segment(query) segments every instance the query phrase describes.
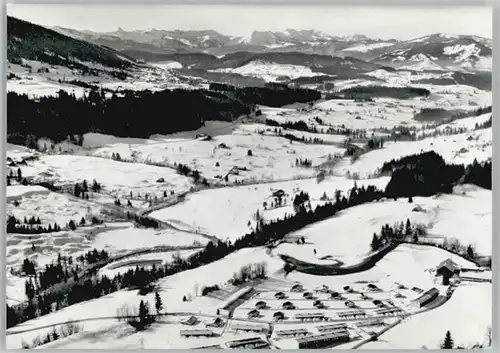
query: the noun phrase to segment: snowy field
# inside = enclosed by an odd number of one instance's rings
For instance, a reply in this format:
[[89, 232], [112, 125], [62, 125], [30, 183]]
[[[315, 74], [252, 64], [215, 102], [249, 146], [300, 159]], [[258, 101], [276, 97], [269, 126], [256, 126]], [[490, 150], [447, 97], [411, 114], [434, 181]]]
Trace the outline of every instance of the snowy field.
[[287, 77], [291, 79], [302, 77], [306, 77], [321, 76], [326, 74], [319, 72], [313, 72], [309, 67], [298, 65], [290, 65], [280, 64], [258, 60], [254, 60], [242, 66], [236, 68], [224, 69], [208, 70], [215, 72], [223, 72], [239, 74], [245, 76], [250, 76], [264, 79], [269, 82], [274, 82], [278, 81], [280, 77]]
[[360, 348], [365, 349], [376, 349], [380, 350], [395, 349], [420, 349], [424, 347], [428, 349], [438, 349], [444, 338], [447, 330], [449, 330], [456, 345], [462, 345], [469, 347], [475, 344], [485, 344], [487, 331], [492, 324], [492, 289], [490, 284], [476, 283], [461, 284], [455, 291], [452, 297], [445, 305], [409, 318], [408, 320], [383, 334], [378, 341], [368, 343]]
[[[189, 179], [176, 173], [173, 169], [146, 165], [142, 164], [120, 162], [109, 159], [85, 156], [61, 155], [45, 155], [22, 169], [24, 177], [32, 177], [35, 181], [52, 181], [57, 185], [72, 184], [86, 180], [89, 186], [95, 178], [101, 185], [104, 192], [119, 197], [128, 197], [131, 191], [135, 196], [138, 192], [143, 195], [147, 193], [152, 197], [162, 198], [165, 191], [177, 193], [188, 190], [192, 186]], [[158, 182], [159, 178], [164, 178], [164, 182]]]
[[361, 178], [365, 178], [375, 173], [382, 167], [384, 163], [394, 159], [398, 159], [407, 156], [424, 152], [433, 151], [442, 156], [445, 161], [450, 164], [471, 164], [476, 158], [480, 163], [491, 159], [492, 155], [492, 128], [483, 129], [456, 135], [431, 137], [417, 141], [408, 141], [388, 142], [384, 143], [384, 148], [371, 151], [362, 155], [353, 163], [346, 158], [334, 166], [334, 172], [339, 175], [343, 175], [349, 171], [351, 175], [355, 173]]
[[[78, 224], [83, 217], [89, 222], [94, 214], [98, 216], [102, 211], [100, 207], [80, 199], [62, 194], [49, 191], [49, 190], [39, 186], [33, 186], [13, 185], [7, 187], [7, 215], [12, 215], [22, 222], [26, 219], [28, 220], [32, 217], [39, 218], [43, 226], [53, 225], [56, 223], [63, 228], [71, 219]], [[18, 205], [13, 205], [14, 201], [17, 201]]]
[[295, 272], [290, 273], [287, 278], [290, 281], [294, 281], [302, 284], [306, 287], [312, 289], [322, 285], [326, 285], [330, 288], [342, 288], [345, 286], [353, 286], [353, 283], [374, 283], [384, 291], [398, 291], [398, 285], [401, 284], [408, 288], [416, 287], [426, 290], [436, 286], [439, 290], [441, 287], [429, 270], [433, 269], [437, 266], [444, 260], [449, 258], [460, 266], [470, 268], [477, 268], [476, 265], [458, 256], [441, 249], [435, 247], [407, 244], [402, 244], [388, 254], [372, 268], [366, 271], [340, 276], [319, 276], [306, 274]]
[[[425, 290], [437, 285], [428, 270], [434, 267], [445, 258], [449, 257], [460, 265], [470, 267], [474, 265], [458, 257], [436, 248], [411, 245], [403, 245], [383, 258], [373, 269], [364, 272], [350, 275], [329, 277], [308, 275], [292, 272], [287, 279], [291, 284], [295, 281], [302, 283], [310, 290], [324, 284], [332, 288], [340, 288], [348, 284], [358, 290], [364, 288], [365, 283], [375, 283], [384, 291], [392, 291], [397, 289], [397, 284], [403, 284], [409, 288], [417, 286]], [[203, 286], [217, 284], [221, 285], [232, 277], [232, 272], [248, 263], [250, 258], [254, 262], [266, 261], [270, 277], [282, 267], [281, 261], [268, 255], [263, 248], [241, 250], [209, 265], [168, 277], [159, 281], [160, 294], [169, 311], [213, 314], [223, 302], [209, 297], [196, 297], [195, 293]], [[85, 318], [114, 317], [116, 310], [124, 304], [135, 306], [142, 299], [154, 303], [154, 293], [141, 297], [135, 291], [120, 291], [95, 300], [75, 305], [27, 322], [22, 325], [22, 329], [26, 329], [64, 322], [70, 318]], [[117, 324], [114, 319], [94, 320], [84, 322], [84, 333], [59, 341], [55, 344], [60, 347], [77, 347], [76, 343], [81, 343], [80, 347], [94, 344], [88, 339], [99, 331], [100, 340], [105, 339], [103, 335], [104, 331]], [[136, 343], [142, 336], [144, 347], [156, 346], [157, 335], [152, 335], [159, 324], [175, 336], [179, 327], [157, 323], [152, 330], [143, 334], [121, 333], [135, 337]], [[50, 332], [51, 327], [26, 333], [6, 336], [8, 349], [19, 348], [22, 338], [28, 342], [44, 332]], [[110, 340], [108, 334], [106, 344], [124, 348], [124, 343], [117, 343], [118, 336]], [[184, 295], [191, 296], [193, 300], [185, 302], [181, 301]], [[11, 332], [21, 329], [19, 327], [7, 330]], [[412, 294], [407, 290], [400, 290], [408, 295]]]
[[104, 249], [113, 253], [126, 253], [137, 250], [143, 250], [161, 246], [167, 246], [174, 247], [200, 245], [206, 244], [208, 240], [200, 235], [192, 234], [178, 231], [174, 229], [162, 229], [158, 230], [151, 228], [139, 228], [135, 227], [130, 223], [123, 223], [120, 229], [113, 229], [98, 234], [95, 238], [93, 243], [96, 248], [100, 249]]
[[[340, 261], [347, 265], [352, 265], [358, 263], [370, 253], [370, 246], [374, 233], [380, 234], [382, 226], [386, 224], [393, 225], [409, 219], [413, 225], [422, 224], [427, 230], [429, 236], [421, 236], [419, 240], [442, 244], [445, 239], [448, 243], [452, 243], [455, 239], [465, 246], [472, 244], [478, 254], [485, 256], [491, 256], [492, 243], [492, 215], [491, 210], [492, 194], [490, 190], [486, 190], [475, 186], [467, 185], [461, 187], [457, 187], [454, 194], [428, 198], [420, 197], [413, 198], [413, 203], [408, 203], [408, 199], [388, 200], [361, 205], [341, 212], [335, 216], [324, 221], [318, 222], [289, 235], [290, 243], [284, 243], [277, 247], [274, 253], [288, 255], [311, 263], [330, 264]], [[300, 237], [305, 237], [306, 244], [297, 245], [293, 240]], [[423, 212], [412, 211], [418, 206], [422, 208]], [[332, 259], [321, 259], [328, 255]], [[312, 253], [316, 250], [317, 254]]]
[[[255, 226], [255, 214], [258, 210], [262, 217], [267, 220], [282, 218], [286, 213], [293, 214], [293, 198], [297, 192], [304, 191], [308, 193], [313, 207], [324, 202], [319, 199], [326, 193], [328, 198], [334, 198], [335, 190], [339, 190], [344, 193], [354, 186], [354, 181], [341, 177], [328, 177], [319, 184], [315, 178], [302, 180], [245, 186], [207, 190], [188, 195], [185, 201], [176, 205], [153, 212], [151, 216], [158, 219], [174, 223], [181, 228], [189, 230], [198, 229], [222, 239], [229, 239], [233, 241], [241, 237]], [[283, 190], [287, 195], [285, 199], [286, 205], [273, 209], [264, 209], [263, 205], [265, 201], [269, 206], [273, 200], [272, 193], [278, 190]], [[390, 179], [386, 177], [377, 179], [357, 180], [357, 187], [373, 185], [383, 190]], [[250, 228], [247, 224], [251, 221]]]
[[[164, 141], [141, 145], [129, 145], [119, 144], [101, 148], [94, 151], [95, 156], [110, 156], [114, 153], [119, 153], [122, 159], [131, 159], [139, 162], [148, 161], [170, 165], [177, 163], [185, 164], [194, 169], [199, 170], [204, 177], [212, 179], [217, 176], [224, 177], [233, 167], [246, 168], [246, 172], [241, 170], [237, 176], [231, 176], [231, 180], [250, 181], [270, 181], [314, 176], [317, 172], [311, 168], [294, 167], [296, 158], [311, 159], [313, 166], [317, 165], [327, 160], [328, 156], [343, 152], [342, 148], [329, 145], [309, 145], [297, 143], [290, 144], [288, 140], [282, 137], [266, 136], [247, 132], [237, 131], [230, 135], [220, 135], [209, 141], [203, 141], [198, 139], [172, 140], [165, 139]], [[252, 156], [248, 155], [250, 149]]]
[[[191, 312], [195, 315], [199, 313], [215, 315], [217, 309], [222, 302], [208, 296], [196, 296], [201, 290], [203, 286], [210, 286], [216, 284], [222, 285], [227, 282], [240, 267], [249, 263], [249, 259], [254, 263], [266, 261], [269, 273], [273, 273], [280, 269], [283, 261], [269, 257], [264, 248], [256, 248], [252, 249], [243, 249], [220, 260], [193, 270], [185, 271], [158, 281], [159, 292], [168, 312]], [[6, 330], [12, 332], [66, 322], [68, 319], [87, 318], [114, 317], [118, 308], [125, 304], [135, 307], [139, 304], [140, 300], [145, 300], [154, 305], [154, 292], [144, 296], [139, 296], [136, 290], [124, 290], [90, 301], [70, 306], [59, 311], [28, 321], [17, 327]], [[105, 330], [117, 323], [115, 319], [90, 321], [83, 322], [85, 332], [59, 342], [81, 342], [83, 346], [93, 332]], [[21, 347], [21, 338], [30, 343], [37, 335], [51, 332], [53, 328], [47, 328], [20, 334], [8, 335], [6, 344], [9, 349], [16, 349]], [[153, 344], [159, 337], [148, 333], [149, 340], [145, 340], [145, 344]], [[193, 300], [184, 302], [182, 296], [190, 296]], [[136, 339], [141, 334], [134, 334]], [[177, 330], [183, 328], [177, 326]], [[167, 330], [170, 325], [166, 325]]]

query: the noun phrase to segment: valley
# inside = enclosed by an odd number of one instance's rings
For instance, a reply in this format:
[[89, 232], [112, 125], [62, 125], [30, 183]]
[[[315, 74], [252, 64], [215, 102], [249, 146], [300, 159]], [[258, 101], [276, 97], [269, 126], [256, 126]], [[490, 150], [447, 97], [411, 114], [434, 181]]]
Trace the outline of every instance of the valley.
[[213, 31], [121, 30], [110, 33], [41, 26], [8, 16], [6, 188], [7, 216], [6, 252], [7, 348], [77, 349], [313, 348], [346, 349], [439, 348], [449, 330], [456, 348], [491, 347], [492, 297], [492, 144], [491, 39], [476, 36], [437, 34], [403, 40], [381, 40], [362, 36], [340, 37], [311, 30], [257, 31], [246, 37], [229, 36]]

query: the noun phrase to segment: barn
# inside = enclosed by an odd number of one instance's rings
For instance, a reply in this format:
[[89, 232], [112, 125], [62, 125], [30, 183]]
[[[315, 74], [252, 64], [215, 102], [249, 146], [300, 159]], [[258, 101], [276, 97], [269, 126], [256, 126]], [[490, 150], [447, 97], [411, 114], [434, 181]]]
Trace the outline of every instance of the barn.
[[442, 284], [445, 285], [449, 285], [450, 281], [450, 277], [451, 278], [456, 275], [457, 277], [460, 273], [460, 269], [458, 265], [449, 258], [439, 264], [436, 268], [436, 275], [437, 277], [442, 276]]

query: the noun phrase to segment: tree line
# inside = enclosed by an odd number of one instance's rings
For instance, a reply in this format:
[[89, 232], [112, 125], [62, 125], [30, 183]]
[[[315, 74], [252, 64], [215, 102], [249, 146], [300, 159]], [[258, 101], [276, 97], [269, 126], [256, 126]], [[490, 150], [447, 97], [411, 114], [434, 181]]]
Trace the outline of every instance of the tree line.
[[470, 165], [466, 167], [463, 165], [447, 164], [441, 156], [433, 151], [429, 151], [411, 155], [384, 163], [380, 171], [383, 174], [390, 174], [391, 178], [386, 188], [385, 193], [387, 197], [431, 196], [437, 193], [451, 193], [454, 185], [461, 183], [469, 183], [477, 185], [491, 190], [491, 161], [480, 164], [476, 160]]

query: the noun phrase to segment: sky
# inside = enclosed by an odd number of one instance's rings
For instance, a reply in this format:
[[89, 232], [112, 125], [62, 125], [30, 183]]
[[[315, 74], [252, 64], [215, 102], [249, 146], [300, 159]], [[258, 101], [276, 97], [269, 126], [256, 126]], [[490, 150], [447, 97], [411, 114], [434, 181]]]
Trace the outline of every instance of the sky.
[[187, 30], [213, 29], [225, 35], [244, 36], [249, 35], [253, 30], [268, 31], [282, 31], [288, 28], [299, 29], [315, 29], [331, 35], [342, 36], [357, 34], [364, 34], [373, 38], [390, 39], [410, 39], [434, 33], [467, 34], [492, 38], [492, 8], [477, 6], [408, 7], [333, 6], [261, 5], [133, 5], [31, 4], [9, 4], [6, 14], [45, 26], [56, 26], [100, 32], [112, 32], [120, 28], [124, 30], [159, 29], [172, 30], [176, 29]]

